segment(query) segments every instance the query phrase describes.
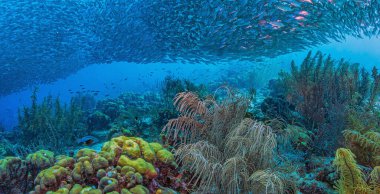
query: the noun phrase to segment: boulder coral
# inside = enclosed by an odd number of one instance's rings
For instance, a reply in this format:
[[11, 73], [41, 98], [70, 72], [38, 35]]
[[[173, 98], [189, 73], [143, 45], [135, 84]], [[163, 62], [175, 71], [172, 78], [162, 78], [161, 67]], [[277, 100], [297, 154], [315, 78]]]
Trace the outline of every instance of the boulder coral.
[[19, 158], [15, 157], [7, 157], [5, 158], [0, 160], [0, 193], [25, 193], [26, 190], [28, 186], [28, 178], [27, 167], [24, 161]]
[[27, 154], [26, 161], [28, 168], [33, 178], [35, 178], [40, 171], [49, 167], [53, 166], [55, 161], [54, 153], [50, 151], [46, 150], [40, 150], [36, 152], [28, 155]]
[[183, 191], [186, 189], [184, 184], [178, 184], [178, 182], [184, 182], [177, 177], [182, 177], [176, 169], [177, 165], [174, 159], [173, 154], [158, 143], [149, 143], [141, 138], [121, 136], [112, 139], [104, 144], [100, 152], [86, 148], [79, 150], [73, 158], [61, 155], [56, 157], [54, 166], [48, 168], [40, 172], [34, 182], [35, 187], [31, 194], [37, 194], [84, 193], [113, 193], [124, 194], [134, 193], [138, 194], [153, 193], [165, 191], [172, 191], [172, 189]]
[[7, 157], [0, 160], [0, 193], [26, 193], [29, 189], [33, 187], [35, 178], [37, 177], [37, 174], [41, 172], [41, 171], [54, 165], [55, 160], [54, 153], [46, 150], [40, 150], [36, 152], [29, 154], [24, 160], [20, 158], [16, 157]]

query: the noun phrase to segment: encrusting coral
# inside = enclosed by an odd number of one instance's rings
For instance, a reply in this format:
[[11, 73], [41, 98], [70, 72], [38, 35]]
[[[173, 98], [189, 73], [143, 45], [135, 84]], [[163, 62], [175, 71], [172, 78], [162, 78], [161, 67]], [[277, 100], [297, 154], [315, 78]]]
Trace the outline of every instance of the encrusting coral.
[[[120, 136], [112, 139], [104, 144], [100, 153], [90, 149], [83, 149], [79, 150], [74, 158], [60, 156], [54, 166], [46, 169], [40, 172], [35, 180], [35, 189], [32, 193], [38, 194], [45, 193], [112, 193], [144, 193], [155, 192], [164, 189], [167, 182], [160, 181], [160, 171], [171, 166], [176, 166], [173, 155], [161, 146], [156, 143], [149, 143], [140, 138]], [[177, 181], [173, 177], [173, 184]]]

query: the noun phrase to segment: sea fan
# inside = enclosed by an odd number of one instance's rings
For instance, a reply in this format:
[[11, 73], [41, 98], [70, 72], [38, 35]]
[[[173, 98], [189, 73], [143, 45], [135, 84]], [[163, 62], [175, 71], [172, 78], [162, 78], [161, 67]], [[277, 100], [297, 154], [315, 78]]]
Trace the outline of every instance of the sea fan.
[[255, 172], [249, 177], [250, 185], [252, 190], [256, 189], [265, 191], [265, 193], [283, 193], [284, 191], [284, 184], [282, 178], [277, 174], [269, 169], [265, 169], [267, 170], [260, 170]]
[[[284, 186], [281, 179], [274, 173], [270, 169], [273, 159], [273, 151], [276, 147], [276, 137], [271, 128], [262, 123], [248, 118], [244, 118], [249, 102], [248, 98], [235, 95], [227, 88], [227, 94], [225, 98], [221, 100], [215, 100], [215, 97], [202, 100], [195, 94], [188, 92], [178, 94], [174, 100], [174, 103], [181, 114], [178, 118], [170, 120], [164, 128], [164, 132], [166, 132], [168, 139], [180, 143], [175, 153], [177, 160], [181, 164], [183, 169], [192, 173], [191, 184], [195, 186], [194, 191], [201, 193], [207, 191], [207, 193], [249, 193], [253, 191], [260, 193], [282, 193]], [[267, 172], [260, 174], [257, 172]]]

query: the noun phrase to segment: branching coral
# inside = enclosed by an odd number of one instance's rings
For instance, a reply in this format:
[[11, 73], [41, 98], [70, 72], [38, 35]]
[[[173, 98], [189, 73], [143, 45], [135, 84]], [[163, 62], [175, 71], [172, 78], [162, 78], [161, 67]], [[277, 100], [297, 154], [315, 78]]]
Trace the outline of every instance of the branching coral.
[[283, 94], [289, 103], [295, 106], [297, 111], [304, 117], [303, 125], [309, 130], [313, 131], [315, 138], [312, 145], [315, 151], [328, 154], [339, 146], [341, 130], [347, 129], [346, 124], [347, 115], [351, 109], [361, 108], [372, 109], [374, 105], [374, 101], [378, 95], [380, 76], [378, 76], [377, 69], [374, 67], [371, 80], [370, 74], [363, 68], [360, 69], [357, 63], [352, 64], [342, 59], [338, 61], [333, 60], [330, 56], [325, 57], [321, 52], [317, 52], [314, 57], [310, 51], [300, 66], [297, 66], [293, 60], [291, 64], [291, 71], [288, 73], [282, 72], [279, 76], [279, 84], [284, 89]]
[[375, 167], [372, 173], [371, 171], [369, 184], [365, 181], [365, 177], [363, 173], [359, 168], [357, 164], [355, 159], [355, 155], [348, 149], [343, 148], [339, 148], [336, 152], [334, 163], [339, 173], [340, 178], [336, 184], [336, 188], [340, 194], [374, 194], [380, 192], [379, 177], [379, 166]]
[[[178, 160], [184, 170], [188, 170], [193, 174], [191, 182], [196, 187], [199, 192], [220, 193], [248, 193], [252, 191], [274, 193], [281, 193], [284, 189], [281, 179], [277, 177], [276, 173], [270, 171], [274, 148], [276, 147], [276, 140], [271, 128], [263, 124], [244, 117], [249, 101], [248, 99], [234, 94], [227, 87], [227, 94], [224, 99], [218, 100], [209, 97], [202, 101], [196, 94], [189, 92], [179, 93], [174, 100], [174, 103], [181, 114], [178, 118], [169, 121], [163, 130], [167, 134], [168, 140], [175, 144], [180, 144], [176, 152]], [[259, 171], [264, 172], [259, 175]]]
[[281, 72], [280, 77], [281, 85], [284, 87], [287, 100], [296, 106], [297, 110], [301, 112], [304, 117], [306, 117], [311, 124], [321, 124], [328, 119], [326, 115], [331, 113], [332, 108], [338, 104], [351, 105], [358, 105], [364, 102], [364, 100], [368, 98], [369, 94], [368, 94], [370, 83], [369, 74], [363, 69], [359, 70], [359, 64], [351, 64], [343, 60], [343, 59], [338, 62], [332, 60], [330, 56], [324, 57], [322, 53], [318, 51], [313, 57], [310, 51], [307, 56], [299, 67], [292, 60], [291, 67], [291, 72], [289, 73]]
[[[53, 99], [51, 95], [45, 98], [40, 105], [37, 101], [37, 90], [34, 91], [31, 97], [32, 103], [31, 107], [25, 107], [19, 111], [19, 123], [18, 127], [21, 133], [19, 139], [22, 145], [32, 147], [35, 149], [42, 148], [51, 150], [55, 152], [59, 152], [63, 153], [65, 147], [75, 144], [77, 138], [85, 135], [86, 131], [83, 120], [84, 112], [81, 108], [81, 105], [73, 98], [69, 106], [62, 105], [59, 98]], [[61, 140], [65, 138], [65, 142]]]

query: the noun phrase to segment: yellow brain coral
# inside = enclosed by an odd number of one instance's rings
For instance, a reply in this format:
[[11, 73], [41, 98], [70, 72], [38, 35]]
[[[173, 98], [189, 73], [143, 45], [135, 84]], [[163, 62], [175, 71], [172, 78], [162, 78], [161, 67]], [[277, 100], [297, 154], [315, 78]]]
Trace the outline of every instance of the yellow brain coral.
[[162, 162], [166, 164], [171, 164], [175, 166], [176, 166], [175, 159], [172, 153], [165, 149], [164, 149], [157, 151], [157, 158]]
[[30, 166], [33, 168], [40, 169], [44, 169], [53, 165], [54, 163], [54, 153], [50, 151], [44, 150], [40, 150], [32, 154], [29, 154], [26, 158], [26, 160], [29, 166]]
[[121, 136], [112, 139], [108, 142], [103, 145], [102, 151], [105, 152], [112, 153], [114, 157], [118, 157], [121, 155], [125, 155], [132, 159], [141, 158], [149, 162], [154, 162], [157, 160], [167, 164], [171, 164], [175, 165], [174, 157], [172, 153], [165, 149], [158, 143], [149, 143], [141, 138], [135, 137], [131, 137]]
[[[49, 193], [54, 194], [94, 194], [109, 193], [142, 194], [149, 193], [149, 190], [142, 185], [148, 185], [148, 183], [159, 176], [156, 168], [153, 164], [157, 165], [157, 169], [161, 166], [172, 165], [176, 166], [173, 154], [164, 148], [158, 143], [149, 143], [140, 138], [123, 136], [114, 138], [104, 144], [100, 152], [86, 148], [78, 151], [74, 158], [62, 155], [55, 157], [55, 165], [40, 172], [35, 181], [36, 185], [35, 190], [30, 193], [37, 194]], [[30, 157], [33, 162], [44, 164], [47, 158], [44, 150]]]
[[122, 155], [119, 160], [118, 163], [119, 166], [129, 166], [133, 168], [138, 172], [141, 174], [143, 174], [146, 178], [151, 179], [155, 178], [159, 175], [158, 174], [153, 165], [150, 163], [141, 158], [135, 159], [131, 159], [126, 156]]
[[70, 173], [67, 169], [60, 166], [54, 166], [40, 172], [36, 178], [35, 181], [36, 188], [36, 193], [44, 193], [44, 191], [47, 191], [54, 190], [60, 186], [63, 181], [67, 179], [70, 174]]
[[141, 152], [140, 147], [135, 141], [131, 140], [126, 140], [123, 145], [122, 150], [123, 148], [123, 153], [124, 153], [134, 158], [139, 158], [141, 156]]

